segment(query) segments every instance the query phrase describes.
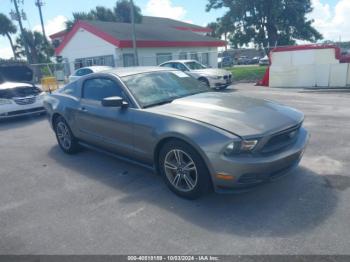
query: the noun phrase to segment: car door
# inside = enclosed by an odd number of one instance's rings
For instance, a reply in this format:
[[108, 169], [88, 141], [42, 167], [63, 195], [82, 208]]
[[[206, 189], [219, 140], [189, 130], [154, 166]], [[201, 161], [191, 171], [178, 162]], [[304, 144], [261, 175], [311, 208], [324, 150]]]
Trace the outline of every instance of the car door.
[[125, 99], [125, 101], [129, 102], [129, 100], [116, 80], [110, 77], [92, 77], [85, 80], [82, 84], [82, 93], [77, 117], [77, 121], [80, 137], [87, 142], [113, 152], [129, 156], [132, 152], [132, 129], [131, 116], [128, 108], [120, 108], [106, 107], [102, 106], [102, 100], [107, 97], [119, 96]]

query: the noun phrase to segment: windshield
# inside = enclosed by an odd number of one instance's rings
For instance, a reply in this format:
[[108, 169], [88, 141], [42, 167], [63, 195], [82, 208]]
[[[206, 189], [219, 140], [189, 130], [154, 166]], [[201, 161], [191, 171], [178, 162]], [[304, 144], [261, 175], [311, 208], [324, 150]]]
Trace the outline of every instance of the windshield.
[[195, 61], [190, 61], [192, 62], [185, 62], [185, 65], [191, 69], [192, 70], [205, 69], [207, 68], [203, 65]]
[[144, 108], [171, 102], [176, 99], [204, 92], [208, 92], [209, 88], [199, 82], [199, 81], [183, 72], [179, 71], [162, 71], [158, 72], [155, 72], [133, 75], [121, 78], [140, 105]]

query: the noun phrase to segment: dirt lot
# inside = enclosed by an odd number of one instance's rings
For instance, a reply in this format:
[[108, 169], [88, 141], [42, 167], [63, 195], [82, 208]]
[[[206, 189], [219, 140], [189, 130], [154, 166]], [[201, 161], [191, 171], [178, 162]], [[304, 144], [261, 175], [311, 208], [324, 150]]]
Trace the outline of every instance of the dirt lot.
[[227, 91], [274, 100], [294, 107], [304, 112], [306, 116], [305, 125], [311, 133], [311, 140], [300, 166], [287, 177], [244, 194], [222, 195], [212, 194], [196, 201], [186, 201], [175, 196], [167, 189], [160, 178], [149, 171], [98, 153], [87, 150], [75, 156], [64, 155], [59, 149], [48, 123], [44, 117], [19, 119], [0, 123], [0, 254], [199, 254], [350, 254], [350, 92], [282, 89], [272, 89], [242, 84], [233, 87]]

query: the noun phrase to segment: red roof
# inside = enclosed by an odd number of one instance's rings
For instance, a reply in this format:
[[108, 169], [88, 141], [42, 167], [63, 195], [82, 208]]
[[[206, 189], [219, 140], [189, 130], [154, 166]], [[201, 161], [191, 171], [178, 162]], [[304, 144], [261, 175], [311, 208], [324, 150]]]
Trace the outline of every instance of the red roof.
[[[162, 28], [161, 40], [152, 40], [151, 38], [141, 39], [137, 40], [137, 45], [139, 48], [156, 47], [217, 47], [226, 45], [226, 41], [217, 40], [211, 37], [203, 36], [191, 32], [185, 32], [183, 29], [181, 34], [178, 29]], [[91, 33], [99, 37], [107, 42], [120, 48], [132, 48], [132, 41], [130, 38], [126, 39], [122, 33], [119, 37], [111, 34], [115, 33], [111, 29], [131, 26], [128, 24], [118, 24], [110, 22], [98, 22], [78, 21], [64, 38], [62, 42], [55, 51], [58, 56], [78, 30], [82, 28]], [[137, 25], [138, 27], [142, 27], [144, 31], [152, 32], [151, 36], [154, 37], [156, 29], [155, 27], [150, 29], [147, 25]], [[164, 38], [164, 34], [170, 38], [177, 39], [167, 41], [167, 38]], [[175, 37], [176, 34], [187, 37]], [[105, 26], [110, 30], [103, 30]], [[182, 39], [191, 39], [189, 40], [180, 40]], [[143, 34], [144, 38], [145, 34]]]

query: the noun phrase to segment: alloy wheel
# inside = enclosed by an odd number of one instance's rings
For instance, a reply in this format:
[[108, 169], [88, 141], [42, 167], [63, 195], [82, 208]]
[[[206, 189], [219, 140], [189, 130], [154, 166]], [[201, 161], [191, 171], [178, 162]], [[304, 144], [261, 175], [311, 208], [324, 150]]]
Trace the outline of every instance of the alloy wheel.
[[164, 162], [164, 168], [167, 178], [172, 185], [178, 190], [184, 192], [188, 192], [193, 190], [196, 186], [198, 182], [198, 174], [197, 169], [195, 163], [191, 157], [185, 152], [179, 149], [174, 149], [169, 151], [166, 156]]
[[69, 130], [67, 126], [64, 122], [58, 122], [56, 127], [56, 131], [58, 139], [60, 144], [64, 149], [69, 150], [72, 144], [72, 139]]

